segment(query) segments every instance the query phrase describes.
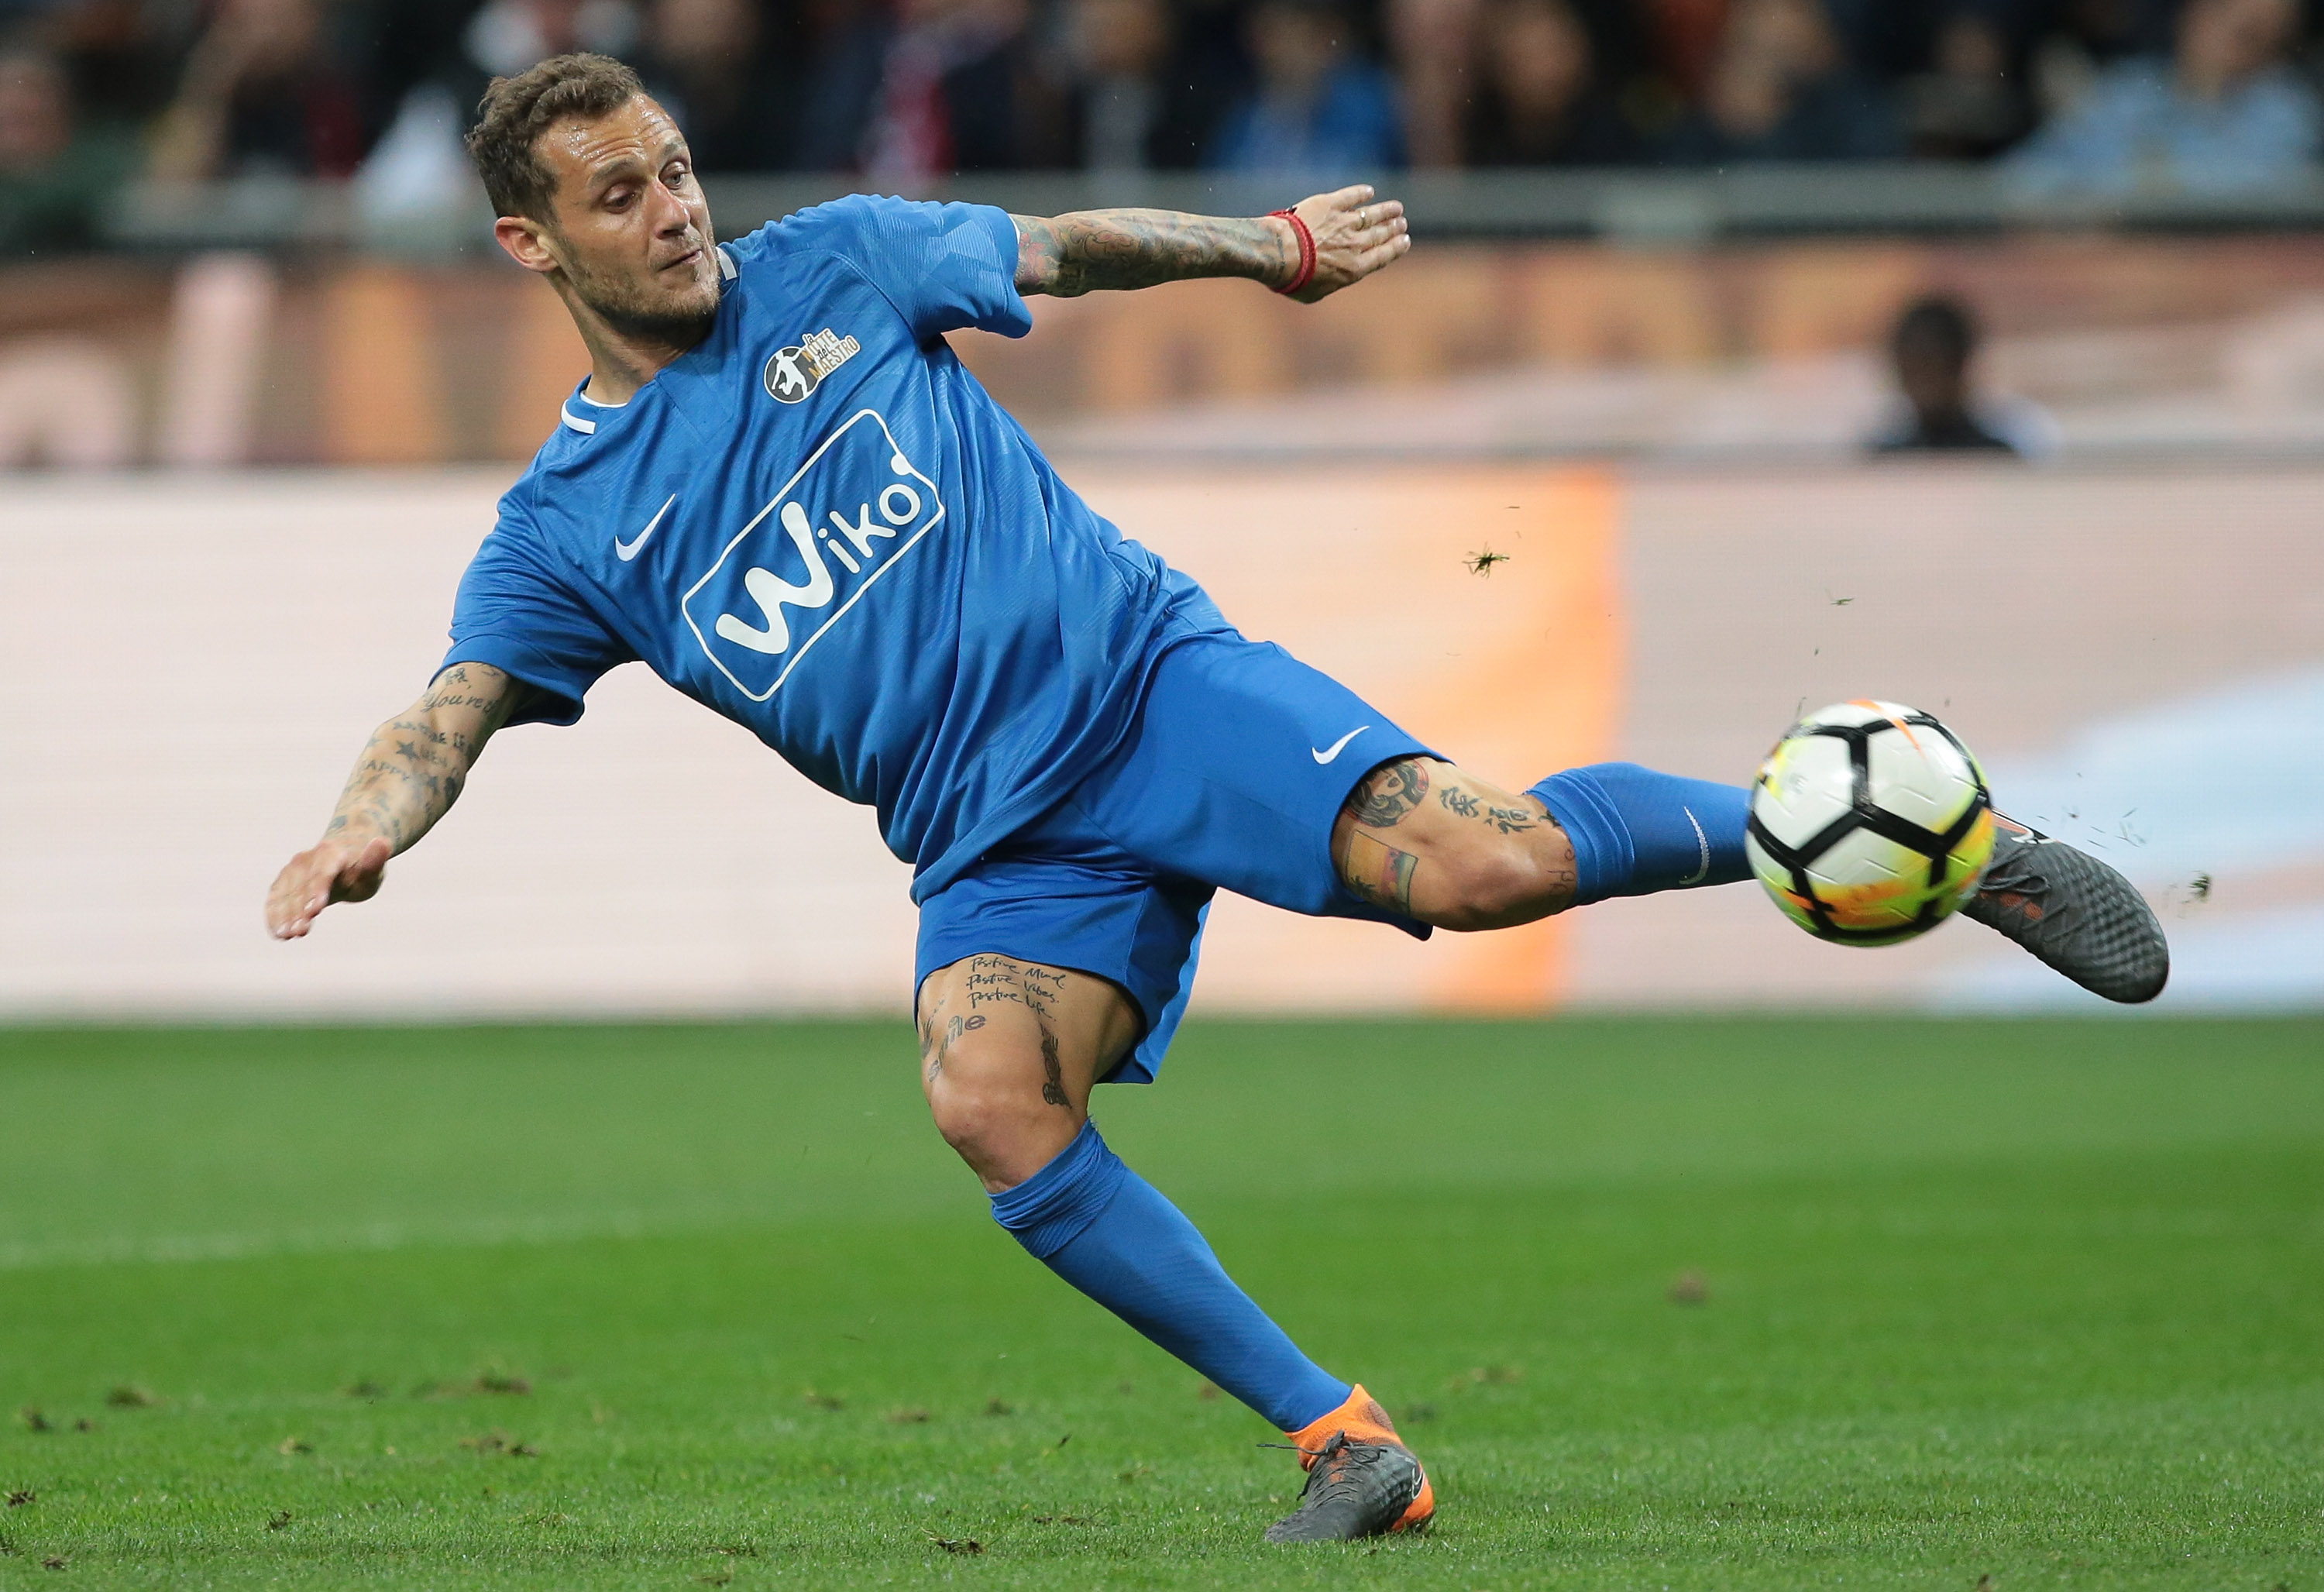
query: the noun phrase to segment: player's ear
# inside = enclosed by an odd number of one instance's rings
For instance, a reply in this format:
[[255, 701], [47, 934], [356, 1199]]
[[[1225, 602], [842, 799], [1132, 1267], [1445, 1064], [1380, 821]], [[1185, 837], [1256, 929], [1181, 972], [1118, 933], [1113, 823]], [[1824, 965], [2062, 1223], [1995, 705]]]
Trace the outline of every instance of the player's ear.
[[495, 220], [493, 235], [496, 242], [512, 259], [527, 270], [542, 273], [556, 270], [558, 263], [544, 237], [541, 225], [525, 216], [502, 216]]

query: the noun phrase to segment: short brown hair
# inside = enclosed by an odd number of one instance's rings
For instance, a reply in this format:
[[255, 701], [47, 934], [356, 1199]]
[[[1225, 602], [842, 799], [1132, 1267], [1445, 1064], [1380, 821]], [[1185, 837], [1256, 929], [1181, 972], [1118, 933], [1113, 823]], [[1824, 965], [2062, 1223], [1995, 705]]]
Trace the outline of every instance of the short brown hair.
[[466, 146], [497, 214], [549, 220], [556, 179], [536, 152], [539, 140], [553, 123], [566, 117], [595, 118], [612, 113], [644, 91], [633, 69], [610, 57], [590, 53], [570, 53], [547, 59], [515, 77], [493, 78], [478, 106], [478, 122], [466, 133]]

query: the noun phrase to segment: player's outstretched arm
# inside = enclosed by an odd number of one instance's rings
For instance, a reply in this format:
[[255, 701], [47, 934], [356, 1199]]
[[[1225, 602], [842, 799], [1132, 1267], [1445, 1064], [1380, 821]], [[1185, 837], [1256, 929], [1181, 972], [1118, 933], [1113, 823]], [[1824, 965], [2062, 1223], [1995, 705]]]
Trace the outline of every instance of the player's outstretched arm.
[[[1070, 297], [1095, 290], [1139, 289], [1199, 277], [1245, 277], [1279, 290], [1295, 281], [1303, 265], [1297, 229], [1279, 216], [1249, 219], [1201, 216], [1169, 211], [1126, 208], [1071, 213], [1052, 218], [1013, 216], [1020, 240], [1016, 284], [1020, 293]], [[1401, 202], [1379, 199], [1369, 186], [1356, 186], [1305, 199], [1293, 208], [1314, 238], [1315, 263], [1308, 281], [1291, 297], [1312, 303], [1383, 268], [1409, 251], [1410, 240]]]
[[305, 935], [322, 909], [334, 902], [367, 900], [379, 890], [388, 860], [416, 843], [452, 805], [486, 741], [522, 702], [529, 687], [492, 666], [467, 662], [443, 670], [412, 708], [378, 727], [352, 771], [320, 842], [293, 858], [274, 880], [266, 903], [266, 924], [275, 938], [289, 939]]

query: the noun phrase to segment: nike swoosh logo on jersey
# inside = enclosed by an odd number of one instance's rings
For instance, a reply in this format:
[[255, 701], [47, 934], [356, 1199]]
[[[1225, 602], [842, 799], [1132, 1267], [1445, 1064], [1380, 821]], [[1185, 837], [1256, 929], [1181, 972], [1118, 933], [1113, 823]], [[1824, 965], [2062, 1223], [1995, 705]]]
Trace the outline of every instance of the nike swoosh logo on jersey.
[[1318, 765], [1328, 765], [1333, 762], [1351, 741], [1373, 726], [1366, 725], [1350, 732], [1336, 741], [1326, 750], [1311, 748], [1311, 754]]
[[1711, 851], [1705, 833], [1690, 808], [1682, 806], [1696, 833], [1700, 851], [1701, 865], [1695, 874], [1676, 881], [1679, 888], [1701, 883], [1709, 874], [1711, 860]]
[[675, 501], [677, 494], [673, 493], [645, 528], [634, 539], [625, 542], [617, 538], [615, 541], [615, 550], [618, 557], [624, 562], [632, 560], [653, 534]]

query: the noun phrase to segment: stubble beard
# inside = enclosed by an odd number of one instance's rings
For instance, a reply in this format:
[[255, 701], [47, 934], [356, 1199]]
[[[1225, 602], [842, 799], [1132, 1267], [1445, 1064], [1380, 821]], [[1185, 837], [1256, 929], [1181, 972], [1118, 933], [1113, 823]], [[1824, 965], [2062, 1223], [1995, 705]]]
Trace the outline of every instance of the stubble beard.
[[[716, 278], [698, 276], [680, 293], [658, 297], [648, 294], [634, 279], [597, 272], [569, 254], [563, 273], [576, 300], [623, 337], [660, 342], [673, 346], [690, 347], [706, 336], [718, 308], [720, 295]], [[706, 244], [699, 261], [711, 258]]]

